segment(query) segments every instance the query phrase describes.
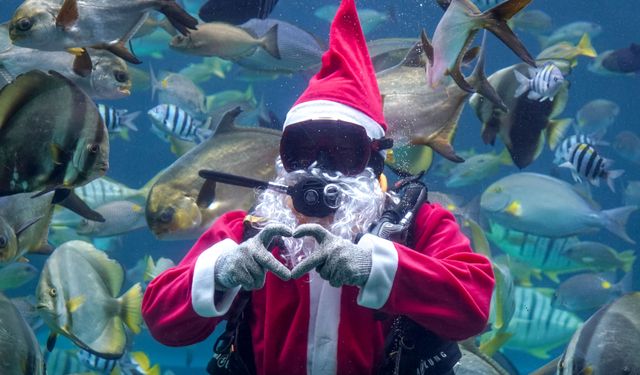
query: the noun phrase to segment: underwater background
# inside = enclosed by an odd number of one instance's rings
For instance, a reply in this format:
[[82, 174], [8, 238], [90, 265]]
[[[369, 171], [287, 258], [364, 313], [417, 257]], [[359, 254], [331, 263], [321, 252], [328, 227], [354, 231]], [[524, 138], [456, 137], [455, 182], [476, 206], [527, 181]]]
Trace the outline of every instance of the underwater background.
[[[134, 84], [131, 96], [123, 99], [96, 101], [116, 108], [143, 112], [134, 122], [140, 131], [130, 133], [130, 141], [115, 137], [111, 139], [108, 177], [134, 188], [142, 187], [159, 172], [177, 159], [168, 145], [150, 131], [151, 123], [145, 112], [157, 105], [149, 89], [137, 89]], [[626, 47], [633, 42], [640, 42], [640, 29], [637, 25], [640, 3], [633, 1], [534, 0], [527, 8], [543, 11], [551, 17], [554, 28], [576, 21], [594, 22], [602, 26], [602, 32], [591, 40], [596, 52]], [[594, 99], [607, 99], [619, 105], [619, 113], [603, 139], [612, 144], [616, 135], [625, 130], [640, 133], [638, 121], [640, 117], [640, 82], [637, 75], [601, 75], [589, 71], [590, 58], [580, 57], [570, 76], [569, 98], [565, 111], [557, 118], [573, 118], [584, 105]], [[387, 0], [368, 1], [357, 0], [358, 9], [366, 8], [393, 15], [366, 34], [367, 40], [386, 38], [417, 38], [424, 27], [431, 36], [443, 13], [435, 1]], [[281, 120], [304, 89], [313, 71], [298, 73], [269, 80], [250, 82], [235, 78], [236, 66], [222, 78], [215, 77], [198, 85], [208, 95], [227, 90], [245, 91], [251, 85], [257, 103], [261, 102]], [[203, 373], [215, 339], [215, 334], [203, 342], [189, 347], [173, 348], [158, 344], [145, 329], [135, 337], [134, 350], [146, 352], [152, 364], [159, 364], [163, 372], [170, 370], [175, 374]], [[146, 255], [169, 258], [178, 263], [196, 240], [160, 241], [148, 229], [144, 228], [124, 235], [108, 252], [110, 258], [115, 259], [127, 270], [132, 269]], [[314, 15], [316, 10], [326, 5], [338, 5], [337, 1], [302, 1], [280, 0], [270, 18], [286, 21], [307, 31], [326, 42], [330, 24]], [[623, 206], [623, 193], [629, 181], [640, 180], [640, 165], [617, 155], [612, 147], [602, 147], [602, 155], [615, 161], [615, 169], [622, 169], [626, 172], [615, 181], [616, 193], [610, 191], [604, 183], [591, 189], [593, 199], [606, 209]], [[153, 46], [149, 54], [143, 53], [145, 42], [135, 42], [133, 50], [144, 63], [135, 67], [144, 72], [178, 71], [191, 63], [199, 63], [203, 58], [181, 54], [166, 47], [160, 50]], [[474, 150], [476, 154], [501, 151], [504, 145], [498, 140], [495, 147], [484, 144], [480, 137], [481, 123], [467, 104], [459, 121], [453, 145], [457, 151]], [[428, 172], [424, 178], [430, 190], [454, 195], [467, 202], [483, 193], [489, 185], [501, 178], [519, 172], [515, 166], [502, 166], [498, 173], [478, 183], [460, 188], [445, 187], [446, 176]], [[493, 36], [489, 35], [486, 51], [487, 59], [487, 75], [521, 61]], [[502, 351], [523, 375], [548, 362], [524, 352], [506, 348]], [[637, 250], [637, 244], [629, 244], [604, 229], [594, 233], [579, 237], [584, 240], [601, 242], [619, 251]], [[552, 174], [554, 153], [546, 146], [541, 155], [522, 171]], [[0, 0], [0, 22], [8, 21], [21, 2], [17, 0]], [[640, 241], [640, 212], [634, 212], [628, 220], [627, 231], [633, 240]], [[515, 31], [535, 57], [541, 49], [538, 39], [530, 33]], [[19, 288], [5, 291], [10, 298], [33, 294], [38, 280], [36, 278]], [[35, 254], [29, 257], [30, 263], [40, 270], [47, 257]], [[49, 332], [45, 325], [35, 332], [40, 342], [44, 346]], [[187, 9], [197, 10], [203, 1], [186, 0]], [[56, 348], [74, 347], [65, 337], [60, 337]], [[543, 277], [535, 286], [553, 288], [553, 282]], [[551, 351], [551, 359], [560, 354], [566, 345], [561, 345]], [[444, 158], [434, 153], [432, 167]], [[565, 181], [571, 182], [571, 176], [565, 171], [560, 173]], [[640, 291], [640, 284], [634, 279], [631, 289]], [[636, 261], [632, 272], [638, 275], [639, 267]], [[387, 170], [386, 175], [393, 180], [394, 172]], [[129, 279], [122, 290], [127, 289], [132, 283]]]

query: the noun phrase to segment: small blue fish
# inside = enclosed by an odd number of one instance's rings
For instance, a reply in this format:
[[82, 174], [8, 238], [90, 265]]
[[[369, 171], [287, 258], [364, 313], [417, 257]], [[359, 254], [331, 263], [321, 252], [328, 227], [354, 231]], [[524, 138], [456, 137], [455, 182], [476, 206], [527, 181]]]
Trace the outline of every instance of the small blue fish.
[[204, 123], [195, 119], [184, 110], [172, 104], [163, 104], [155, 107], [147, 112], [154, 124], [156, 129], [160, 130], [164, 133], [171, 135], [186, 141], [195, 142], [197, 138], [201, 142], [210, 137], [214, 133], [209, 128], [211, 122], [210, 118]]
[[580, 311], [597, 309], [630, 290], [630, 273], [627, 273], [625, 277], [619, 282], [614, 284], [601, 275], [591, 273], [574, 275], [560, 284], [554, 295], [553, 306], [570, 311]]
[[615, 192], [613, 180], [621, 176], [625, 172], [622, 170], [608, 170], [613, 162], [600, 156], [593, 146], [587, 143], [580, 143], [573, 146], [570, 150], [566, 162], [558, 166], [571, 169], [572, 175], [575, 181], [580, 182], [582, 181], [581, 177], [586, 178], [589, 182], [595, 186], [599, 186], [599, 179], [604, 178], [611, 190]]
[[528, 98], [532, 100], [537, 100], [541, 102], [548, 100], [552, 101], [564, 83], [564, 76], [558, 67], [552, 63], [548, 63], [541, 68], [529, 68], [530, 79], [517, 70], [514, 70], [516, 78], [520, 85], [515, 93], [515, 97], [519, 97], [528, 91]]
[[98, 104], [98, 110], [109, 133], [121, 135], [124, 139], [128, 139], [128, 130], [138, 131], [138, 129], [133, 122], [138, 117], [140, 113], [139, 111], [128, 114], [128, 110], [116, 109], [102, 104]]

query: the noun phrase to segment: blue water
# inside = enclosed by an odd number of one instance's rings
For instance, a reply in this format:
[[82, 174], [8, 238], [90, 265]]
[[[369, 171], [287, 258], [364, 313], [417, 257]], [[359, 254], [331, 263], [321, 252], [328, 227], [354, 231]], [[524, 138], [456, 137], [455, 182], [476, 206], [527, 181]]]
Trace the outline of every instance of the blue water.
[[[144, 113], [157, 103], [151, 101], [150, 92], [137, 92], [134, 96], [116, 101], [103, 103], [134, 111], [144, 111], [136, 123], [141, 130], [131, 134], [131, 142], [115, 139], [111, 144], [109, 176], [132, 187], [140, 187], [176, 159], [167, 146], [149, 131], [150, 124]], [[528, 8], [543, 10], [551, 16], [556, 27], [575, 21], [590, 21], [599, 23], [603, 28], [603, 33], [592, 41], [597, 52], [625, 47], [632, 42], [640, 42], [640, 30], [637, 25], [640, 3], [632, 1], [535, 0]], [[588, 59], [580, 58], [578, 67], [571, 74], [570, 100], [565, 111], [559, 118], [572, 117], [588, 101], [599, 98], [611, 99], [621, 107], [620, 115], [605, 138], [611, 141], [614, 135], [623, 130], [638, 130], [640, 83], [637, 77], [608, 77], [593, 74], [587, 70]], [[416, 37], [422, 28], [426, 28], [431, 36], [443, 12], [432, 1], [388, 0], [357, 1], [358, 8], [372, 8], [383, 12], [392, 8], [398, 21], [388, 23], [367, 35], [369, 40], [390, 37]], [[155, 342], [144, 330], [136, 339], [134, 349], [148, 353], [152, 363], [159, 363], [163, 371], [171, 369], [177, 374], [189, 374], [205, 366], [211, 352], [213, 336], [205, 342], [189, 348], [170, 348]], [[158, 241], [149, 231], [143, 230], [123, 236], [123, 246], [109, 254], [126, 268], [130, 268], [146, 254], [171, 258], [177, 263], [186, 253], [194, 241]], [[264, 82], [253, 83], [257, 99], [264, 95], [267, 107], [282, 118], [304, 88], [310, 74], [298, 74], [293, 77]], [[313, 11], [322, 5], [337, 4], [337, 1], [301, 1], [281, 0], [271, 17], [290, 22], [326, 40], [329, 28], [328, 23], [315, 17]], [[458, 151], [474, 147], [478, 153], [490, 152], [493, 148], [483, 144], [480, 138], [480, 123], [467, 105], [462, 115], [454, 145]], [[627, 171], [618, 184], [618, 193], [614, 194], [605, 187], [593, 190], [594, 197], [605, 209], [620, 206], [622, 185], [631, 180], [640, 180], [639, 167], [618, 157], [609, 149], [602, 152], [607, 156], [616, 160], [616, 167]], [[468, 200], [482, 193], [487, 186], [502, 176], [516, 172], [516, 168], [503, 168], [500, 174], [480, 184], [461, 189], [446, 189], [442, 178], [427, 176], [426, 180], [431, 190], [449, 192], [464, 196]], [[487, 53], [487, 68], [488, 74], [519, 61], [512, 53], [494, 38], [490, 36]], [[164, 59], [159, 60], [147, 57], [139, 68], [148, 71], [150, 62], [155, 70], [177, 71], [186, 65], [200, 59], [166, 50]], [[231, 89], [244, 91], [249, 83], [234, 80], [230, 73], [227, 79], [214, 79], [200, 86], [208, 94]], [[523, 374], [546, 362], [522, 353], [507, 351], [507, 355]], [[631, 248], [628, 244], [605, 231], [582, 238], [600, 241], [620, 250]], [[548, 173], [552, 165], [553, 155], [547, 150], [526, 171]], [[21, 1], [15, 0], [2, 0], [0, 7], [0, 23], [8, 20]], [[640, 242], [639, 226], [640, 214], [636, 213], [629, 220], [628, 230], [632, 238]], [[539, 45], [530, 34], [518, 33], [534, 56], [539, 52]], [[8, 292], [11, 297], [33, 293], [37, 279], [22, 288]], [[40, 268], [45, 260], [43, 256], [32, 256], [31, 262]], [[44, 328], [37, 332], [42, 344], [46, 341], [48, 330]], [[69, 342], [60, 337], [58, 345], [72, 347]], [[187, 350], [194, 358], [187, 369]], [[561, 352], [561, 347], [552, 354]]]

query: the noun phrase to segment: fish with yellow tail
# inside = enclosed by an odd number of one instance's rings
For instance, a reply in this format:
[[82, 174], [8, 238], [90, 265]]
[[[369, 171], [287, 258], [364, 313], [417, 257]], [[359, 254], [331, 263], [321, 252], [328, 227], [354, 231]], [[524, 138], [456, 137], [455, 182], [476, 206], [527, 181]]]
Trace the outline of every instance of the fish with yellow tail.
[[140, 333], [142, 323], [141, 308], [142, 295], [140, 284], [136, 284], [118, 298], [118, 295], [124, 283], [124, 271], [121, 265], [89, 243], [81, 241], [70, 241], [63, 244], [54, 251], [47, 260], [42, 271], [36, 290], [37, 303], [36, 308], [52, 332], [46, 345], [50, 352], [55, 344], [56, 335], [61, 334], [70, 339], [74, 344], [83, 349], [107, 359], [120, 358], [125, 350], [127, 340], [125, 326], [135, 333]]

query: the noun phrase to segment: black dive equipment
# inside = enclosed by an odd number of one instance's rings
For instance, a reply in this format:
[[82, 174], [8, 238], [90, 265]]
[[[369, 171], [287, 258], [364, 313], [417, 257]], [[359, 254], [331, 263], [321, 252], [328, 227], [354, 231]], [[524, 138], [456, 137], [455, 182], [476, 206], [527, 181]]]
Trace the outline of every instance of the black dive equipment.
[[333, 183], [321, 173], [314, 176], [307, 176], [292, 186], [283, 185], [271, 182], [267, 182], [245, 177], [209, 170], [199, 170], [199, 176], [208, 180], [228, 184], [250, 188], [267, 189], [271, 189], [290, 196], [294, 207], [297, 211], [305, 216], [323, 218], [335, 213], [340, 204], [340, 193], [337, 185]]

